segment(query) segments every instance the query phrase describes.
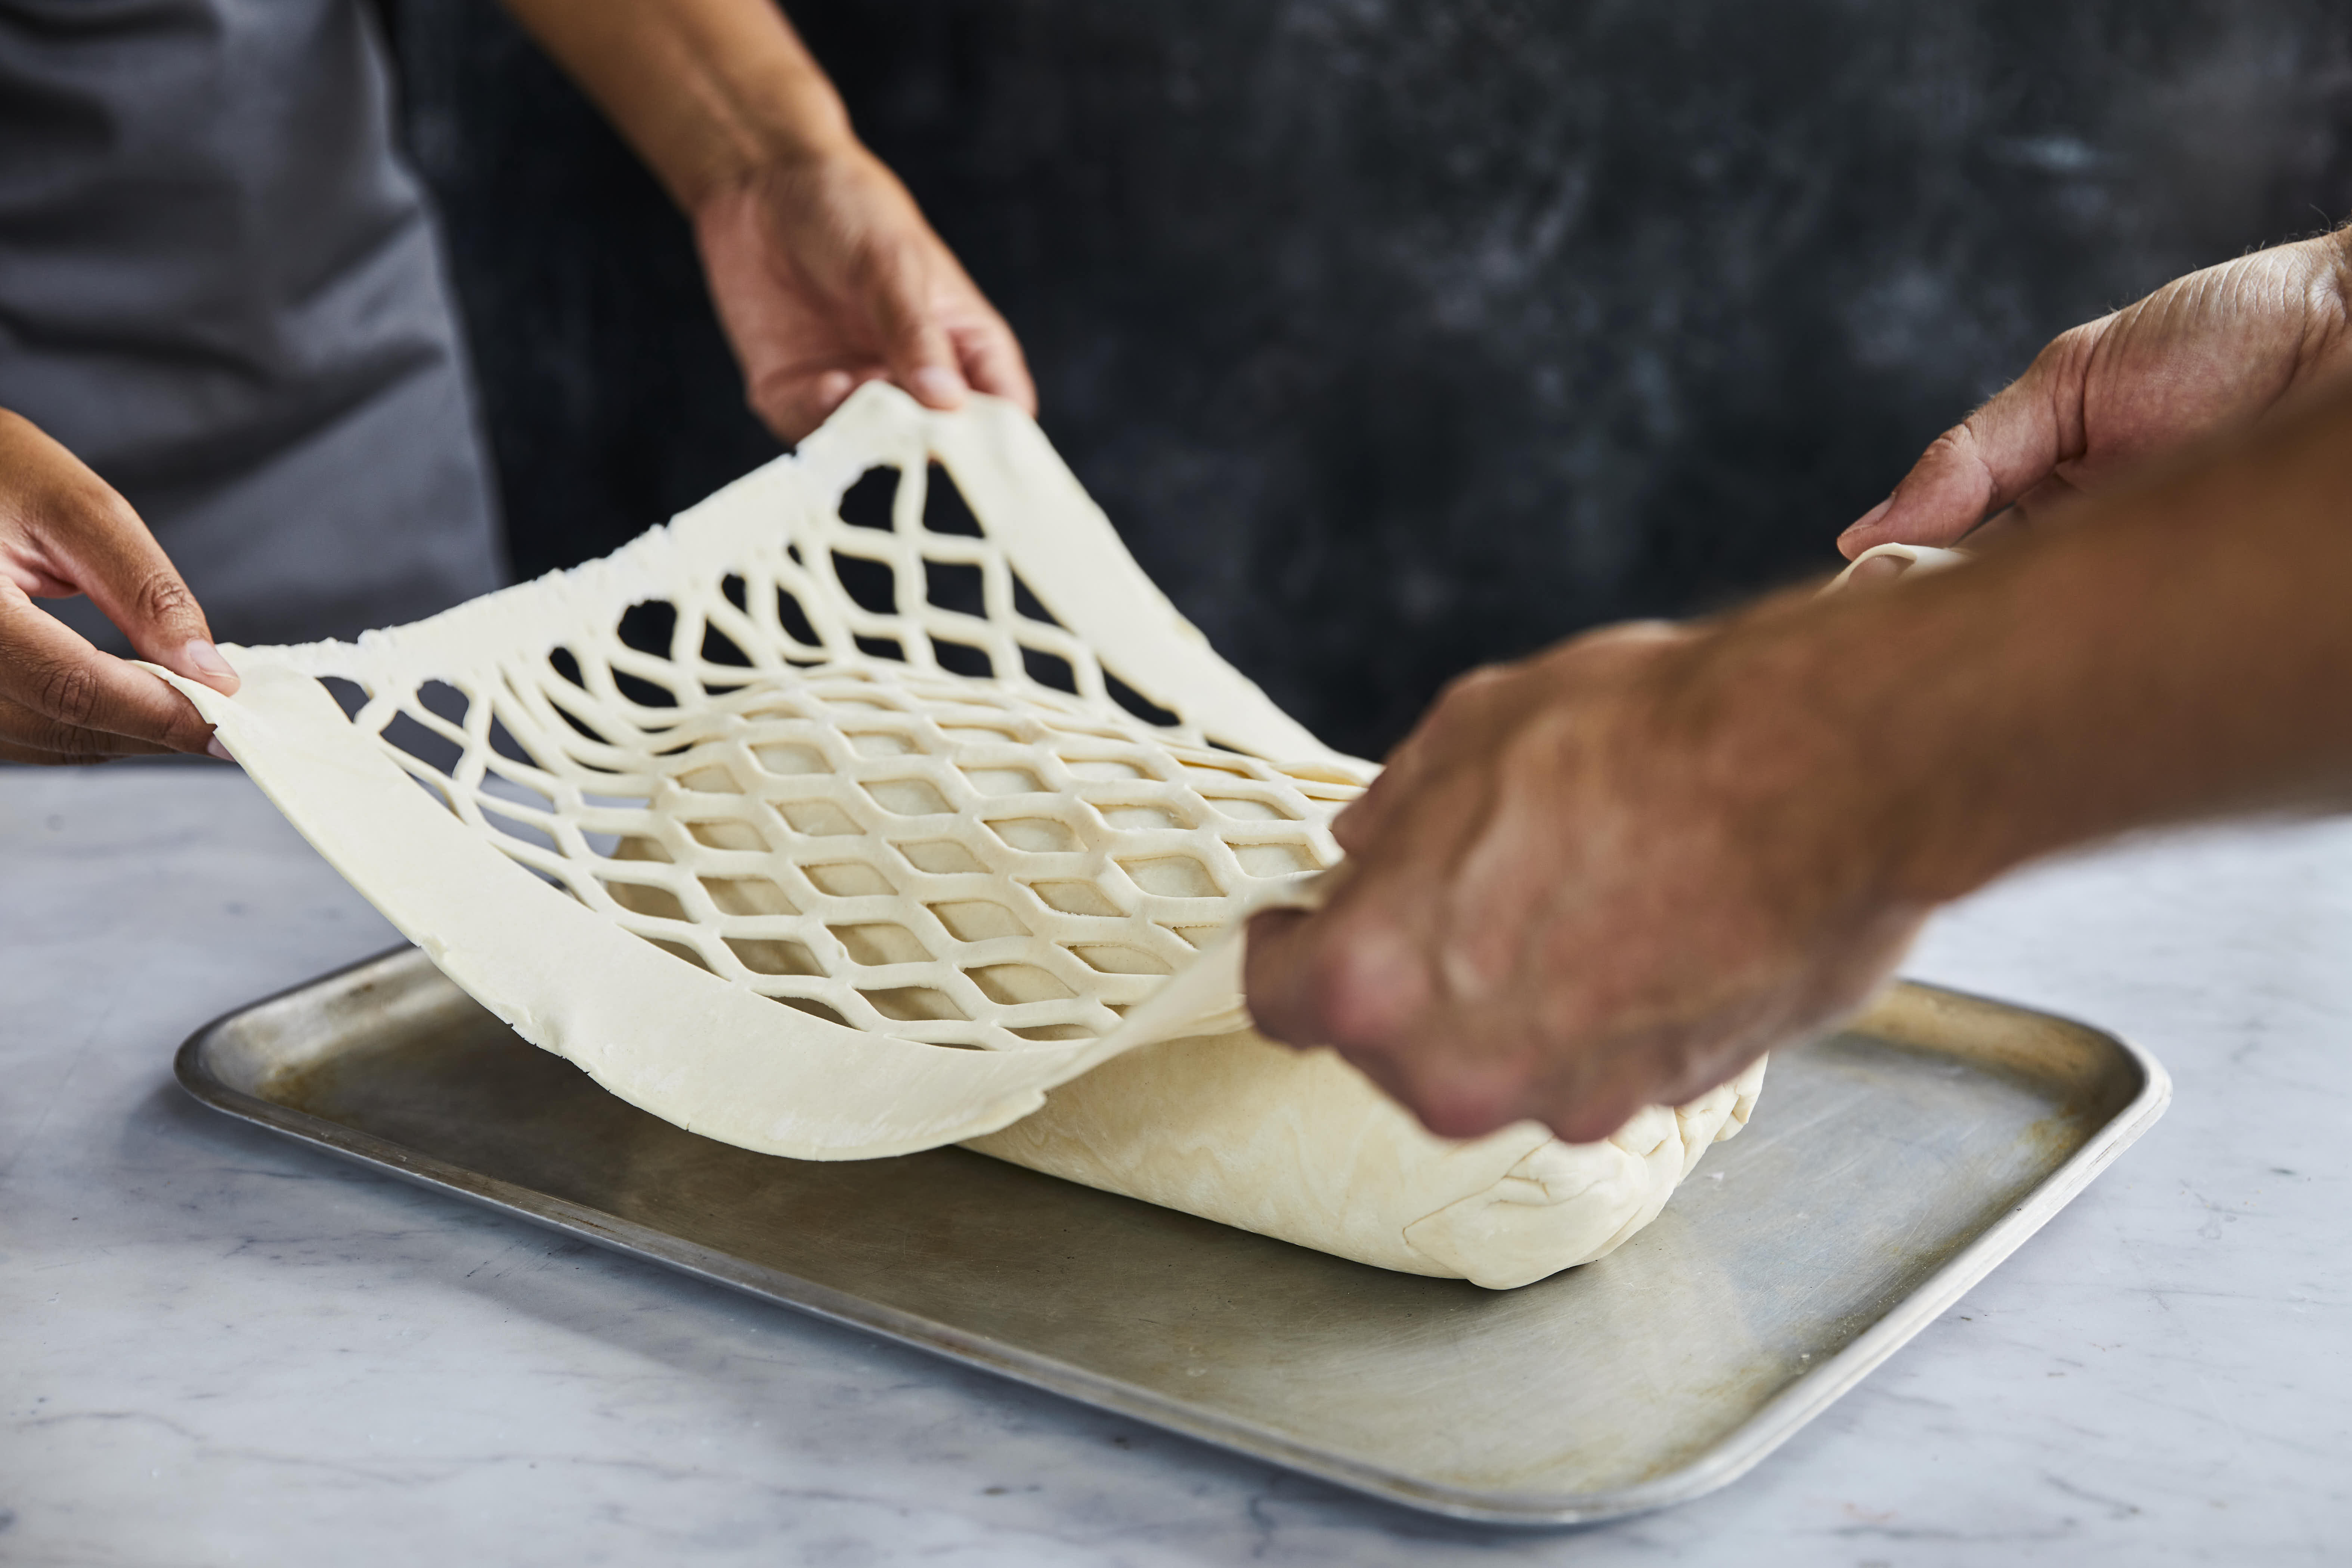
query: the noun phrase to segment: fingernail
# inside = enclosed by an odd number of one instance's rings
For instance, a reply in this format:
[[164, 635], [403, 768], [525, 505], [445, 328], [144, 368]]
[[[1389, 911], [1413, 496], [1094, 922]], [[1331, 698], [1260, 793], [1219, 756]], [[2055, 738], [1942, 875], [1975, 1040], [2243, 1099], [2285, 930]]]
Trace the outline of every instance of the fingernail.
[[205, 753], [214, 758], [225, 762], [234, 763], [235, 759], [215, 734], [208, 738]]
[[967, 389], [962, 378], [952, 372], [940, 366], [929, 366], [917, 370], [910, 378], [911, 390], [923, 401], [935, 406], [950, 407], [960, 404]]
[[1853, 568], [1851, 582], [1858, 584], [1888, 582], [1898, 578], [1911, 569], [1915, 563], [1911, 559], [1896, 555], [1883, 555], [1863, 563]]
[[1891, 506], [1894, 498], [1891, 496], [1874, 506], [1841, 533], [1840, 540], [1850, 538], [1868, 529], [1882, 518]]
[[186, 663], [206, 677], [236, 679], [236, 672], [212, 642], [200, 638], [190, 640], [183, 649], [183, 658]]

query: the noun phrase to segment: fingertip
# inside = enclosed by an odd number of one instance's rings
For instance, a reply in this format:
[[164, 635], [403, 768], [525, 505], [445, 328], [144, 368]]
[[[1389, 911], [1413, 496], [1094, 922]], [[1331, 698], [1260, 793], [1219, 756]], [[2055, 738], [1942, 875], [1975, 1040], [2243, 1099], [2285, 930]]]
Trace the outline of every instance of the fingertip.
[[1892, 507], [1895, 498], [1891, 495], [1869, 510], [1838, 536], [1836, 546], [1843, 556], [1850, 561], [1883, 541], [1878, 537], [1879, 525]]
[[795, 446], [831, 416], [858, 385], [861, 378], [847, 371], [836, 367], [809, 375], [775, 375], [761, 378], [747, 385], [746, 403], [761, 421], [783, 443]]
[[1913, 560], [1903, 555], [1889, 553], [1864, 561], [1853, 567], [1845, 581], [1849, 587], [1892, 581], [1907, 573], [1916, 564]]
[[216, 732], [207, 739], [205, 749], [206, 754], [219, 761], [235, 764], [236, 761], [221, 741]]
[[1548, 1113], [1542, 1120], [1559, 1140], [1569, 1144], [1588, 1144], [1601, 1142], [1617, 1131], [1642, 1108], [1637, 1104], [1622, 1104], [1613, 1099], [1607, 1100], [1585, 1100], [1560, 1110]]
[[1314, 1042], [1301, 1038], [1302, 1024], [1295, 1000], [1297, 965], [1294, 960], [1297, 934], [1308, 918], [1307, 911], [1293, 909], [1269, 909], [1255, 913], [1246, 922], [1243, 964], [1245, 1004], [1259, 1032], [1277, 1043], [1305, 1046]]
[[194, 638], [183, 646], [178, 662], [178, 672], [226, 695], [234, 695], [240, 689], [241, 682], [234, 668], [214, 643], [205, 638]]
[[848, 371], [835, 369], [822, 373], [815, 381], [811, 399], [814, 411], [820, 419], [829, 416], [859, 384], [858, 378]]
[[1390, 775], [1383, 772], [1364, 793], [1349, 803], [1329, 825], [1333, 838], [1344, 854], [1351, 858], [1360, 856], [1377, 836], [1378, 820], [1384, 808], [1386, 795], [1378, 794], [1381, 780]]
[[1035, 389], [1017, 348], [1008, 339], [1001, 342], [965, 348], [964, 369], [969, 384], [974, 389], [1010, 402], [1030, 417], [1035, 417], [1038, 405]]
[[1430, 1132], [1448, 1139], [1473, 1139], [1493, 1132], [1521, 1119], [1524, 1087], [1517, 1076], [1450, 1062], [1441, 1073], [1430, 1075], [1433, 1080], [1405, 1101]]
[[969, 389], [962, 377], [955, 372], [940, 365], [927, 365], [914, 370], [908, 378], [908, 388], [921, 403], [937, 409], [950, 410], [961, 406]]
[[770, 421], [781, 437], [796, 445], [833, 416], [861, 384], [858, 376], [845, 370], [834, 369], [821, 373], [798, 397], [789, 401], [784, 416]]

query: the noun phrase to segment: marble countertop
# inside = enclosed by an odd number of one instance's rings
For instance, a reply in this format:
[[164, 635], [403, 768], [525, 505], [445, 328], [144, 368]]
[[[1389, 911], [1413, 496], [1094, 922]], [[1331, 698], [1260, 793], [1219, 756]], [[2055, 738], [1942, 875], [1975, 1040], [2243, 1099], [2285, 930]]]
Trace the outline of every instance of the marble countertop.
[[2118, 850], [2020, 877], [1945, 914], [1906, 967], [1913, 974], [2070, 1013], [2131, 1035], [2165, 1059], [2179, 1085], [2172, 1111], [2086, 1194], [1942, 1320], [1746, 1479], [1690, 1506], [1580, 1531], [1497, 1532], [1425, 1519], [635, 1262], [337, 1163], [195, 1106], [169, 1076], [177, 1042], [213, 1016], [391, 944], [392, 933], [228, 767], [118, 767], [81, 774], [0, 771], [0, 1556], [11, 1563], [736, 1563], [1011, 1565], [1319, 1563], [2124, 1564], [2339, 1561], [2352, 1485], [2352, 824], [2211, 833]]

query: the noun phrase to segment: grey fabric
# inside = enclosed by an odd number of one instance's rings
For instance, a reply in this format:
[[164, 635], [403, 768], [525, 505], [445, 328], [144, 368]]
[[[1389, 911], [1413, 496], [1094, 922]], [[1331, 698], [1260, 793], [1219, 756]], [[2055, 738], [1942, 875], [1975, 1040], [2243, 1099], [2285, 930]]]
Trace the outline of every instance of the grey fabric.
[[[491, 490], [433, 223], [416, 183], [394, 156], [383, 47], [356, 0], [0, 0], [0, 404], [32, 419], [78, 454], [137, 506], [189, 580], [222, 640], [296, 641], [415, 617], [488, 589], [500, 580]], [[103, 626], [79, 600], [59, 608], [74, 625]]]

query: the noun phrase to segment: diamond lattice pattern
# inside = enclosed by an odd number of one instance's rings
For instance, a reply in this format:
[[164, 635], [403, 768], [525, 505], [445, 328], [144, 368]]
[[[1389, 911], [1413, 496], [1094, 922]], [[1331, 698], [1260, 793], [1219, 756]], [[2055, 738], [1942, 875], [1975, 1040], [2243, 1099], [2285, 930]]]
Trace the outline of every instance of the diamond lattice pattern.
[[872, 467], [830, 506], [780, 519], [772, 542], [692, 589], [634, 605], [608, 630], [392, 690], [328, 678], [354, 721], [468, 826], [542, 879], [683, 961], [815, 1017], [937, 1046], [1002, 1050], [1099, 1037], [1202, 946], [1256, 884], [1318, 869], [1339, 858], [1326, 825], [1364, 776], [1329, 760], [1280, 764], [1223, 744], [1138, 695], [1044, 606], [967, 508], [945, 468], [928, 459]]

